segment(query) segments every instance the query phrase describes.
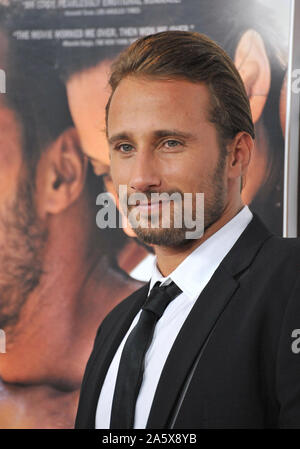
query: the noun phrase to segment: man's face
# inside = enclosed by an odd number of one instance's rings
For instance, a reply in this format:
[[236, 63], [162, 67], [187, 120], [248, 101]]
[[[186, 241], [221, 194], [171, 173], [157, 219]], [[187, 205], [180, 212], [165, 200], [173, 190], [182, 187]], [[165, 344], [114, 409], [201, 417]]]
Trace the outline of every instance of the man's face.
[[[150, 202], [151, 193], [170, 193], [178, 192], [182, 198], [184, 193], [191, 193], [193, 198], [193, 217], [196, 209], [195, 193], [204, 193], [204, 227], [206, 228], [220, 218], [225, 208], [227, 195], [226, 160], [219, 146], [215, 126], [207, 120], [210, 104], [210, 97], [208, 89], [204, 84], [198, 84], [183, 80], [174, 80], [170, 81], [132, 77], [126, 77], [119, 85], [113, 95], [108, 116], [108, 135], [111, 159], [111, 174], [115, 188], [119, 190], [119, 185], [126, 185], [128, 197], [133, 193], [144, 193]], [[173, 220], [169, 229], [161, 226], [162, 203], [150, 206], [149, 204], [133, 206], [128, 205], [129, 217], [133, 210], [137, 212], [141, 225], [135, 229], [138, 237], [146, 243], [169, 246], [176, 246], [186, 243], [185, 234], [186, 229], [175, 228]], [[148, 215], [159, 216], [159, 227], [150, 228]], [[170, 202], [171, 211], [178, 212], [178, 204]]]
[[22, 153], [22, 141], [20, 124], [14, 111], [7, 107], [4, 93], [0, 97], [0, 299], [0, 328], [5, 329], [16, 322], [22, 307], [30, 291], [37, 286], [42, 270], [41, 249], [45, 240], [45, 232], [37, 219], [34, 200], [33, 184], [24, 164]]

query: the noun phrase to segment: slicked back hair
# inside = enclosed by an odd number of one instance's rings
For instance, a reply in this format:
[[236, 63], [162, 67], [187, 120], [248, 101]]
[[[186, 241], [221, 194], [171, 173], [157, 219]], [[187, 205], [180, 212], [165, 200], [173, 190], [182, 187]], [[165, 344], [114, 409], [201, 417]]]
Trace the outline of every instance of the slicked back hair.
[[254, 139], [255, 135], [249, 100], [242, 80], [232, 60], [222, 48], [207, 36], [196, 32], [176, 31], [168, 31], [150, 35], [137, 40], [133, 44], [123, 51], [112, 65], [109, 82], [112, 92], [106, 107], [106, 126], [107, 124], [111, 99], [120, 82], [127, 77], [137, 77], [166, 80], [181, 79], [196, 83], [205, 83], [209, 88], [211, 100], [211, 107], [208, 113], [208, 120], [215, 124], [218, 133], [219, 143], [222, 149], [239, 131], [245, 131]]

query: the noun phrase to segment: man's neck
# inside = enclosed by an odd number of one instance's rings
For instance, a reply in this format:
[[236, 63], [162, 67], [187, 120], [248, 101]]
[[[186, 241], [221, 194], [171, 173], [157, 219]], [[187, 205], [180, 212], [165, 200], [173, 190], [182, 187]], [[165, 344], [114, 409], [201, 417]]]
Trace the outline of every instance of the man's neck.
[[157, 265], [161, 274], [165, 277], [174, 271], [183, 261], [190, 254], [198, 247], [225, 225], [228, 222], [244, 207], [244, 204], [240, 203], [234, 208], [226, 208], [221, 217], [210, 226], [206, 228], [201, 238], [187, 241], [184, 245], [177, 247], [156, 246], [154, 247], [157, 258]]

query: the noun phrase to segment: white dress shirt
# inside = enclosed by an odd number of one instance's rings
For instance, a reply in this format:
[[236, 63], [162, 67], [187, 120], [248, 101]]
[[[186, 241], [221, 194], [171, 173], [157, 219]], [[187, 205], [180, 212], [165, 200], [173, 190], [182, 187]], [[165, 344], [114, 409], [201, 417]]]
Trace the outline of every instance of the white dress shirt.
[[[155, 258], [149, 292], [156, 282], [167, 283], [174, 281], [182, 291], [167, 307], [164, 313], [157, 323], [154, 332], [152, 341], [146, 353], [144, 375], [140, 390], [137, 399], [135, 411], [134, 428], [145, 428], [154, 396], [166, 359], [181, 328], [197, 299], [219, 265], [238, 239], [249, 223], [253, 216], [248, 207], [244, 206], [240, 212], [215, 233], [200, 245], [189, 255], [183, 261], [170, 275], [164, 278], [157, 268]], [[109, 429], [111, 409], [115, 385], [119, 363], [123, 347], [129, 334], [138, 321], [141, 309], [133, 320], [131, 325], [118, 348], [107, 372], [100, 394], [97, 407], [95, 427], [99, 429]]]

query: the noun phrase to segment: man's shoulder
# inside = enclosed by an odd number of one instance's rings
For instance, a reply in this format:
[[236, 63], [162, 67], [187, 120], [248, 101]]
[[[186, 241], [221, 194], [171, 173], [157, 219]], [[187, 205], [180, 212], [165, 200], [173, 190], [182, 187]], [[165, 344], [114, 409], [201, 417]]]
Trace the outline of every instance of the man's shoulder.
[[247, 228], [251, 229], [252, 240], [262, 240], [263, 244], [260, 248], [260, 253], [268, 255], [270, 257], [274, 256], [277, 261], [283, 259], [289, 258], [291, 260], [299, 260], [300, 254], [300, 238], [294, 237], [296, 238], [278, 236], [272, 233], [264, 223], [262, 219], [257, 214], [252, 212], [253, 214], [253, 218]]
[[300, 238], [293, 238], [283, 237], [272, 235], [265, 243], [264, 247], [264, 251], [268, 252], [277, 256], [283, 258], [288, 258], [291, 260], [295, 259], [296, 260], [300, 260]]
[[254, 265], [258, 270], [253, 270], [253, 274], [259, 277], [261, 276], [267, 283], [269, 281], [274, 282], [274, 276], [289, 285], [294, 283], [299, 278], [300, 270], [300, 238], [286, 238], [273, 235], [265, 241], [254, 260]]
[[243, 277], [244, 286], [251, 291], [252, 287], [259, 298], [259, 290], [267, 302], [274, 308], [274, 296], [279, 303], [287, 305], [291, 293], [299, 281], [300, 275], [300, 238], [287, 238], [271, 235], [270, 238], [266, 239], [260, 248], [248, 270], [248, 276]]

